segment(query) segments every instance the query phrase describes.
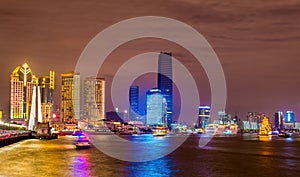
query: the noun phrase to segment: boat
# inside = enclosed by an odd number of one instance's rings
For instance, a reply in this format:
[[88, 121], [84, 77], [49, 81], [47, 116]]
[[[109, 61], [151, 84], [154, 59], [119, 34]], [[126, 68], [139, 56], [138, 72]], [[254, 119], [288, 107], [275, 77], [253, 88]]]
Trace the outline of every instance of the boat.
[[205, 128], [205, 133], [208, 134], [216, 134], [216, 133], [218, 129], [218, 124], [208, 124]]
[[79, 135], [77, 139], [75, 144], [77, 149], [86, 149], [90, 148], [91, 145], [87, 137], [83, 134]]
[[292, 136], [292, 133], [288, 132], [282, 132], [278, 134], [278, 137], [288, 138]]
[[153, 133], [151, 133], [155, 136], [165, 136], [167, 134], [168, 130], [168, 128], [166, 126], [162, 125], [158, 125], [153, 128], [152, 129]]

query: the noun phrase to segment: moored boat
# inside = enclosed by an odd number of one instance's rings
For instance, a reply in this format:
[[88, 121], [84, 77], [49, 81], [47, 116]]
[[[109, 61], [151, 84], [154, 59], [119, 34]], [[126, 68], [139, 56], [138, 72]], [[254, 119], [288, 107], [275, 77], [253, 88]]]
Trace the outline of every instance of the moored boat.
[[279, 137], [287, 138], [292, 137], [292, 133], [288, 132], [282, 132], [278, 134], [278, 138]]
[[158, 125], [156, 126], [152, 129], [154, 137], [155, 136], [165, 136], [167, 134], [168, 130], [168, 128], [167, 127], [163, 125], [161, 126]]

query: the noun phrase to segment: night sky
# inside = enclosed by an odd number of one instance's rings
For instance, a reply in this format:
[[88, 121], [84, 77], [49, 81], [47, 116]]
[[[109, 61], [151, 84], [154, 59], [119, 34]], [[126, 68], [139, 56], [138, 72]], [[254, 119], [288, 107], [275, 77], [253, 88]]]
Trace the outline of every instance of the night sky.
[[[49, 70], [55, 70], [57, 80], [55, 93], [56, 103], [59, 103], [59, 75], [64, 72], [73, 71], [80, 55], [84, 48], [95, 35], [109, 26], [122, 20], [140, 16], [162, 16], [177, 19], [197, 29], [208, 41], [215, 51], [220, 60], [225, 74], [227, 86], [227, 102], [226, 111], [233, 114], [237, 112], [238, 116], [245, 117], [246, 112], [264, 112], [271, 118], [275, 112], [291, 110], [295, 112], [296, 120], [300, 121], [300, 96], [299, 92], [300, 84], [300, 1], [293, 0], [289, 1], [236, 1], [232, 0], [226, 1], [201, 1], [195, 0], [173, 1], [164, 0], [158, 1], [147, 0], [126, 1], [66, 1], [68, 2], [2, 0], [0, 7], [0, 59], [1, 64], [0, 85], [0, 107], [8, 114], [10, 92], [9, 87], [9, 77], [13, 69], [26, 61], [30, 66], [34, 74], [41, 76], [48, 75]], [[104, 77], [107, 82], [107, 96], [110, 91], [110, 81], [120, 65], [130, 58], [141, 53], [150, 52], [169, 51], [189, 69], [197, 83], [202, 104], [210, 104], [210, 89], [207, 77], [204, 71], [191, 54], [178, 45], [167, 41], [148, 38], [129, 42], [115, 50], [109, 57], [99, 72], [99, 76]], [[155, 76], [148, 74], [136, 82], [151, 86], [155, 83]], [[106, 112], [111, 110], [110, 101], [107, 97]]]

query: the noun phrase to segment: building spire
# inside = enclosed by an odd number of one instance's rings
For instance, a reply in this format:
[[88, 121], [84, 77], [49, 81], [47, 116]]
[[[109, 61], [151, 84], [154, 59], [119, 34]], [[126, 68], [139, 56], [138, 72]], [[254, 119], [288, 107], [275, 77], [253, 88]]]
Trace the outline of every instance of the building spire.
[[27, 66], [26, 59], [25, 57], [24, 70], [24, 86], [26, 86], [27, 80]]

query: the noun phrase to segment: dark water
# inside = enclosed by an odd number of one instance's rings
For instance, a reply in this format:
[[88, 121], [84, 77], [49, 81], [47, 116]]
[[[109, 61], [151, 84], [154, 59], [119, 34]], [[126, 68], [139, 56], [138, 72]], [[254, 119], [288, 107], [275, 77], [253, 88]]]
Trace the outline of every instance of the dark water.
[[[200, 135], [192, 135], [187, 139], [185, 143], [172, 153], [162, 158], [156, 160], [145, 162], [128, 162], [115, 159], [106, 155], [94, 147], [86, 150], [76, 150], [74, 144], [75, 137], [65, 137], [55, 140], [27, 140], [0, 149], [0, 176], [83, 176], [156, 176], [223, 176], [300, 176], [300, 135], [294, 134], [293, 138], [287, 139], [275, 137], [272, 140], [264, 139], [259, 140], [256, 135], [242, 135], [227, 137], [215, 137], [203, 148], [198, 147]], [[104, 136], [112, 136], [110, 135], [101, 135]], [[163, 137], [166, 139], [171, 137]]]

